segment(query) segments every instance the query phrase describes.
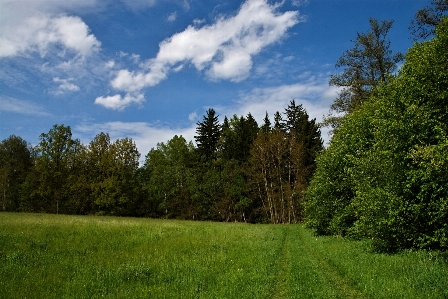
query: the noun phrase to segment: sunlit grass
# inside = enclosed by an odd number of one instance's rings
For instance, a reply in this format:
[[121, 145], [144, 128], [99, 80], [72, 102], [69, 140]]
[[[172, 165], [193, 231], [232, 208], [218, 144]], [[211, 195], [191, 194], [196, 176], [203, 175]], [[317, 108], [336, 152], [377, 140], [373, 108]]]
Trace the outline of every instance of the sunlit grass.
[[371, 253], [369, 242], [354, 242], [331, 237], [314, 237], [312, 233], [299, 225], [260, 225], [123, 218], [0, 213], [0, 298], [7, 298], [351, 298], [443, 298], [447, 295], [448, 268], [445, 254], [430, 252], [408, 252], [395, 255], [386, 255]]

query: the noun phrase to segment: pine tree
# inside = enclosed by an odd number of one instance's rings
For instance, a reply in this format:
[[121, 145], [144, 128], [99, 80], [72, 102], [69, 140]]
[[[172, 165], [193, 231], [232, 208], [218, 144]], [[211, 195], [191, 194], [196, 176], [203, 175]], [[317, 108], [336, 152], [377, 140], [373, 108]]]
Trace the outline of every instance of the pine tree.
[[390, 42], [386, 38], [388, 32], [392, 26], [393, 21], [386, 21], [378, 22], [378, 20], [370, 18], [370, 31], [366, 33], [358, 33], [356, 39], [352, 42], [356, 43], [353, 48], [344, 52], [337, 62], [336, 68], [345, 68], [341, 74], [336, 74], [331, 76], [329, 84], [335, 86], [343, 88], [338, 97], [331, 106], [329, 114], [324, 119], [323, 125], [336, 129], [344, 115], [350, 113], [360, 105], [371, 97], [374, 89], [382, 83], [388, 84], [388, 77], [396, 68], [396, 64], [404, 59], [402, 53], [392, 54], [390, 47]]
[[435, 34], [435, 29], [440, 23], [443, 17], [448, 10], [448, 0], [431, 0], [432, 7], [426, 7], [417, 11], [415, 15], [415, 19], [411, 21], [411, 26], [410, 24], [409, 29], [414, 38], [414, 40], [425, 39]]
[[266, 114], [264, 120], [263, 118], [264, 123], [263, 124], [260, 128], [263, 133], [269, 133], [271, 129], [271, 122], [270, 122], [268, 113], [266, 110]]
[[281, 115], [279, 111], [275, 111], [277, 112], [274, 115], [274, 129], [279, 130], [283, 130], [282, 124], [283, 120]]

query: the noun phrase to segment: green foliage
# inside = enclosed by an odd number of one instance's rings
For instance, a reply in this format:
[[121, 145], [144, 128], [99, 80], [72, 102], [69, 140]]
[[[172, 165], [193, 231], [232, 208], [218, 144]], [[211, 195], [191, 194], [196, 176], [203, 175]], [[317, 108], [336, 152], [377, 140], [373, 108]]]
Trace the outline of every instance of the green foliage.
[[18, 136], [12, 135], [10, 137], [0, 142], [0, 185], [1, 211], [18, 211], [21, 207], [20, 195], [22, 182], [23, 184], [26, 179], [26, 177], [32, 166], [32, 154], [33, 150], [27, 142]]
[[249, 113], [245, 119], [243, 116], [239, 117], [235, 115], [226, 123], [227, 118], [225, 118], [222, 128], [222, 132], [220, 142], [219, 141], [221, 157], [225, 160], [236, 160], [242, 163], [243, 162], [247, 161], [250, 155], [250, 148], [253, 141], [256, 137], [258, 133], [258, 125], [253, 116]]
[[192, 166], [196, 157], [195, 149], [192, 143], [189, 143], [181, 136], [176, 135], [166, 143], [158, 143], [157, 149], [153, 149], [147, 154], [143, 168], [147, 178], [144, 182], [144, 187], [148, 194], [147, 200], [153, 203], [151, 205], [160, 213], [158, 214], [167, 217], [180, 217], [192, 219], [196, 213], [190, 199], [189, 193], [191, 188]]
[[136, 172], [138, 168], [140, 155], [134, 142], [130, 138], [119, 139], [111, 144], [109, 134], [99, 133], [89, 145], [87, 149], [87, 164], [86, 181], [90, 183], [91, 196], [91, 203], [94, 207], [95, 212], [99, 214], [114, 215], [133, 215], [136, 211], [135, 203], [137, 203], [139, 198], [140, 185], [136, 177]]
[[52, 129], [47, 133], [42, 133], [39, 138], [40, 142], [38, 146], [38, 150], [39, 154], [36, 160], [36, 164], [35, 169], [39, 177], [39, 183], [37, 192], [43, 201], [40, 206], [41, 209], [55, 213], [65, 212], [65, 204], [67, 200], [68, 178], [72, 169], [75, 158], [76, 152], [80, 145], [79, 140], [73, 140], [70, 126], [58, 125], [54, 125]]
[[306, 207], [309, 225], [321, 233], [333, 234], [337, 233], [348, 234], [355, 237], [368, 237], [374, 239], [374, 245], [378, 250], [391, 251], [407, 248], [434, 248], [447, 249], [448, 219], [446, 180], [448, 175], [447, 163], [448, 113], [446, 100], [448, 96], [448, 55], [446, 49], [448, 45], [448, 22], [444, 21], [437, 30], [437, 38], [414, 46], [406, 56], [406, 61], [399, 73], [389, 84], [380, 86], [375, 92], [375, 97], [357, 109], [344, 120], [324, 154], [319, 158], [316, 172], [307, 194]]

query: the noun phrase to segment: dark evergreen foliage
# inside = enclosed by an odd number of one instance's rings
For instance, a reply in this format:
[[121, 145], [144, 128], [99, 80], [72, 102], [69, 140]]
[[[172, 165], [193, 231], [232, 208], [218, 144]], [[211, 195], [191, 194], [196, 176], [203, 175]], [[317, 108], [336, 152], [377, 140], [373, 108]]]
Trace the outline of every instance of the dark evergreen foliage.
[[218, 120], [218, 116], [214, 109], [210, 108], [206, 113], [207, 114], [203, 117], [203, 121], [197, 123], [196, 136], [194, 136], [196, 143], [198, 152], [200, 157], [205, 161], [210, 161], [216, 158], [215, 154], [220, 136], [221, 132], [221, 128]]

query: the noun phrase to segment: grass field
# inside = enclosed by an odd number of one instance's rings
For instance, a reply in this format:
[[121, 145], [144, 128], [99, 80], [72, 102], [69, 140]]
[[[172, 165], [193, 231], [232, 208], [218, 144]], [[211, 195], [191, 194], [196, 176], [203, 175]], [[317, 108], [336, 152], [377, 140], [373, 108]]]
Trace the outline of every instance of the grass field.
[[448, 298], [448, 258], [446, 253], [430, 252], [408, 252], [392, 255], [372, 253], [368, 242], [356, 242], [330, 237], [316, 237], [301, 225], [258, 225], [123, 218], [0, 213], [0, 298]]

